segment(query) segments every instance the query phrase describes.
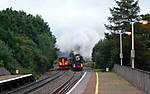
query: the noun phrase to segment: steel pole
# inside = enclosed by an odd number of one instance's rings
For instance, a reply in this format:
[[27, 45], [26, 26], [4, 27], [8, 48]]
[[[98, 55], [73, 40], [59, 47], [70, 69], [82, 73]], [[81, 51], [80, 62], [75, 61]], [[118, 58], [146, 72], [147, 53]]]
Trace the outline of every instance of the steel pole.
[[122, 60], [123, 62], [122, 58], [123, 59], [122, 46], [122, 33], [120, 33], [120, 62], [122, 67], [123, 63]]
[[134, 22], [131, 22], [132, 28], [132, 44], [131, 55], [132, 67], [133, 69], [134, 67], [134, 60], [135, 56], [134, 43]]

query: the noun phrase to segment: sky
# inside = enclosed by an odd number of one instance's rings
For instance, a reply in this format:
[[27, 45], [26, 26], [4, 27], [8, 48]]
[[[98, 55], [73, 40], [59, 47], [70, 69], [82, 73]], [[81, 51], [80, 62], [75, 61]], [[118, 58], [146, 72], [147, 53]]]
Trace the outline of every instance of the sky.
[[[108, 32], [107, 31], [104, 26], [104, 24], [108, 24], [107, 19], [110, 15], [109, 7], [110, 8], [116, 6], [116, 3], [112, 0], [0, 0], [0, 10], [1, 10], [12, 7], [15, 10], [22, 10], [33, 15], [40, 14], [44, 20], [44, 21], [48, 22], [49, 25], [53, 34], [54, 34], [57, 39], [57, 41], [56, 46], [61, 49], [60, 50], [64, 52], [67, 51], [76, 50], [76, 48], [80, 48], [79, 53], [86, 57], [90, 57], [91, 55], [92, 49], [94, 46], [99, 40], [104, 38], [104, 32]], [[141, 14], [150, 13], [150, 4], [149, 0], [139, 0], [139, 5], [141, 9]]]

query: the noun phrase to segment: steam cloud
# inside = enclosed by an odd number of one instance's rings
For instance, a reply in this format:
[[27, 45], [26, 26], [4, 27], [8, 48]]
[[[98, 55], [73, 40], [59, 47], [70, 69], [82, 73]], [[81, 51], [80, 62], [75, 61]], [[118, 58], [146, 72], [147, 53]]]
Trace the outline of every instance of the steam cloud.
[[60, 51], [65, 52], [75, 51], [75, 52], [79, 53], [85, 58], [91, 58], [92, 48], [93, 50], [94, 45], [98, 42], [100, 38], [99, 34], [95, 31], [91, 29], [86, 28], [82, 28], [82, 29], [72, 32], [66, 32], [58, 39], [57, 44], [57, 45], [60, 50]]

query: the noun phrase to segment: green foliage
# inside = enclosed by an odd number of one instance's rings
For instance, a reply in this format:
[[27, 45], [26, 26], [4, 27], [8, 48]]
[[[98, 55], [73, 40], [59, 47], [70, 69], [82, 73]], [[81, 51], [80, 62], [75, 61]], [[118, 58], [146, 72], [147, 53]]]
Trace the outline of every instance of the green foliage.
[[112, 31], [123, 30], [125, 29], [126, 31], [129, 27], [128, 23], [124, 22], [121, 24], [115, 21], [124, 20], [131, 21], [136, 20], [140, 19], [139, 18], [137, 14], [140, 12], [140, 9], [138, 5], [138, 1], [130, 0], [122, 0], [118, 1], [116, 0], [117, 7], [110, 8], [110, 12], [112, 16], [113, 17], [108, 17], [108, 21], [110, 22], [110, 25], [105, 25], [108, 30], [114, 30]]
[[0, 66], [3, 66], [13, 73], [14, 73], [16, 69], [19, 69], [22, 74], [28, 73], [32, 73], [39, 74], [43, 73], [53, 66], [53, 62], [57, 56], [56, 51], [58, 50], [55, 47], [56, 40], [51, 31], [49, 26], [46, 21], [45, 23], [41, 16], [38, 15], [34, 16], [30, 15], [32, 14], [26, 14], [25, 12], [21, 11], [12, 10], [11, 8], [8, 8], [5, 10], [0, 11]]
[[[97, 43], [93, 49], [92, 58], [96, 63], [96, 66], [103, 69], [103, 70], [107, 67], [113, 68], [112, 67], [113, 65], [117, 63], [120, 64], [119, 52], [120, 48], [119, 41], [119, 35], [115, 33], [118, 32], [120, 30], [122, 31], [120, 32], [129, 31], [131, 32], [131, 27], [130, 23], [117, 23], [117, 21], [122, 20], [133, 21], [139, 20], [139, 15], [138, 17], [139, 10], [138, 1], [130, 0], [123, 0], [117, 1], [118, 0], [114, 1], [117, 3], [118, 7], [114, 7], [111, 9], [110, 10], [112, 16], [107, 18], [110, 23], [109, 25], [105, 25], [108, 30], [111, 30], [111, 33], [105, 33], [105, 38], [104, 40], [100, 40], [98, 44]], [[139, 23], [135, 23], [134, 26], [135, 35], [134, 33], [135, 39], [135, 68], [137, 68], [145, 70], [150, 70], [150, 28], [150, 24], [144, 25], [143, 25]], [[130, 56], [131, 48], [131, 36], [126, 36], [128, 35], [123, 34], [122, 39], [123, 37], [123, 65], [130, 66], [131, 66], [131, 60]], [[143, 20], [148, 20], [150, 23], [150, 14], [144, 14], [146, 15], [141, 15], [141, 16]]]
[[5, 67], [11, 71], [13, 74], [15, 72], [15, 68], [19, 65], [17, 61], [13, 58], [13, 56], [12, 52], [9, 48], [4, 42], [0, 40], [0, 65]]
[[4, 63], [2, 59], [0, 62], [0, 67], [4, 67]]
[[102, 69], [106, 69], [104, 68], [109, 67], [111, 68], [113, 65], [113, 64], [118, 62], [118, 57], [117, 59], [118, 53], [118, 49], [116, 48], [117, 46], [115, 45], [117, 45], [116, 41], [112, 40], [111, 40], [103, 39], [105, 40], [100, 40], [98, 44], [96, 45], [95, 46], [93, 50], [92, 57], [92, 59], [95, 63], [96, 61], [96, 66]]

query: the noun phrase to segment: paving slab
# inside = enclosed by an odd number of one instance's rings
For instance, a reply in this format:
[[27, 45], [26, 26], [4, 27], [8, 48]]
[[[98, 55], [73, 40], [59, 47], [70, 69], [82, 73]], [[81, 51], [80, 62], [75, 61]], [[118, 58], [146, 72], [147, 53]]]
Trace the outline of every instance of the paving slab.
[[[83, 94], [95, 94], [96, 82], [96, 76], [95, 72], [91, 72], [91, 76], [87, 84]], [[81, 93], [80, 92], [80, 94], [81, 94]]]
[[114, 73], [110, 72], [100, 72], [99, 75], [99, 80], [100, 78], [99, 83], [100, 83], [99, 88], [99, 94], [145, 94], [145, 93], [135, 87], [127, 81], [118, 75]]
[[90, 79], [92, 75], [91, 76], [91, 72], [87, 72], [84, 78], [83, 79], [77, 86], [70, 94], [84, 94], [86, 88]]

